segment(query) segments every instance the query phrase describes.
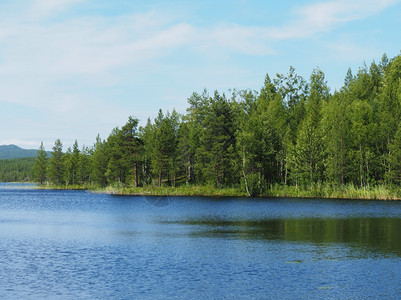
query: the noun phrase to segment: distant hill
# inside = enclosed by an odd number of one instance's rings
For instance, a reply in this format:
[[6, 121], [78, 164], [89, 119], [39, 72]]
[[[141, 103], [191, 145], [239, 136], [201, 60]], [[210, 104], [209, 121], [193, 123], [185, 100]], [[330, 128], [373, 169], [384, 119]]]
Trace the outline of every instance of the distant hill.
[[18, 182], [29, 181], [32, 177], [32, 169], [35, 162], [35, 157], [25, 157], [27, 158], [7, 159], [0, 159], [0, 182]]
[[0, 145], [0, 159], [15, 159], [19, 158], [36, 157], [37, 155], [37, 151], [39, 150], [29, 149], [23, 149], [15, 145]]

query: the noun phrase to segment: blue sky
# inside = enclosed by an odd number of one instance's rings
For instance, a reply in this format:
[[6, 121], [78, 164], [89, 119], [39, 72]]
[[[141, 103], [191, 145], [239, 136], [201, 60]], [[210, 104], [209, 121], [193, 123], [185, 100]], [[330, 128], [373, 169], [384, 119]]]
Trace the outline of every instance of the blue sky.
[[42, 140], [48, 151], [59, 137], [67, 149], [77, 139], [80, 146], [91, 146], [98, 134], [105, 139], [114, 127], [123, 125], [131, 114], [145, 124], [147, 117], [154, 118], [159, 108], [185, 113], [188, 97], [195, 91], [199, 92], [206, 88], [211, 92], [216, 89], [225, 93], [229, 88], [261, 90], [266, 72], [273, 79], [277, 73], [286, 73], [292, 65], [298, 74], [308, 79], [313, 69], [318, 67], [323, 71], [332, 90], [340, 88], [349, 67], [356, 73], [364, 62], [380, 61], [384, 52], [391, 58], [399, 54], [401, 49], [401, 0], [266, 1], [260, 0], [179, 1], [153, 0], [144, 1], [128, 0], [1, 0], [0, 8], [0, 144], [15, 144], [25, 148], [38, 148]]

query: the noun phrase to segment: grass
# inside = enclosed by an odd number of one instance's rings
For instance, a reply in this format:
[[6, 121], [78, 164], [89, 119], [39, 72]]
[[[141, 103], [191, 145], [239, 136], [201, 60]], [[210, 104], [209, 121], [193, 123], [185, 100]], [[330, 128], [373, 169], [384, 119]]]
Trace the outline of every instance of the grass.
[[[316, 184], [316, 185], [305, 187], [300, 187], [281, 185], [272, 185], [267, 191], [260, 195], [254, 195], [257, 197], [284, 197], [317, 198], [346, 199], [360, 199], [383, 200], [401, 200], [401, 188], [383, 185], [366, 188], [359, 188], [351, 184], [343, 186], [334, 186], [327, 184]], [[226, 197], [247, 197], [246, 192], [240, 188], [217, 188], [213, 186], [189, 185], [185, 185], [177, 187], [161, 187], [151, 186], [134, 188], [130, 187], [109, 187], [102, 189], [96, 191], [112, 194], [123, 195], [146, 195], [169, 196], [203, 196]]]
[[354, 186], [353, 184], [349, 184], [342, 186], [335, 186], [328, 184], [314, 184], [316, 185], [305, 187], [301, 187], [278, 185], [272, 186], [268, 192], [268, 196], [279, 197], [294, 197], [317, 198], [349, 199], [358, 199], [381, 200], [401, 200], [401, 188], [387, 185], [380, 185], [362, 188]]
[[[328, 184], [320, 184], [310, 185], [302, 187], [290, 186], [276, 184], [271, 186], [261, 195], [255, 195], [255, 197], [269, 197], [314, 198], [349, 199], [391, 200], [401, 200], [401, 188], [396, 186], [384, 185], [379, 185], [362, 188], [350, 184], [342, 186], [335, 186]], [[45, 185], [38, 188], [45, 189], [91, 190], [96, 193], [103, 193], [119, 195], [143, 195], [166, 196], [202, 196], [225, 197], [247, 197], [246, 191], [240, 188], [218, 188], [214, 186], [206, 185], [182, 185], [177, 187], [157, 186], [149, 186], [136, 188], [124, 186], [109, 186], [105, 188], [95, 187], [97, 186], [67, 185], [60, 186], [54, 185]]]
[[[177, 187], [164, 187], [148, 186], [144, 188], [142, 187], [135, 188], [131, 187], [108, 187], [102, 191], [111, 194], [126, 195], [140, 195], [175, 196], [207, 196], [226, 197], [230, 197], [237, 196], [242, 197], [246, 196], [246, 192], [242, 191], [241, 189], [235, 188], [218, 188], [211, 186], [206, 186], [194, 185], [188, 186], [185, 185]], [[101, 192], [102, 190], [97, 190]]]
[[72, 185], [58, 185], [50, 184], [47, 184], [43, 185], [38, 185], [35, 187], [39, 189], [52, 190], [92, 190], [93, 188], [93, 186], [87, 185], [80, 185], [76, 184]]

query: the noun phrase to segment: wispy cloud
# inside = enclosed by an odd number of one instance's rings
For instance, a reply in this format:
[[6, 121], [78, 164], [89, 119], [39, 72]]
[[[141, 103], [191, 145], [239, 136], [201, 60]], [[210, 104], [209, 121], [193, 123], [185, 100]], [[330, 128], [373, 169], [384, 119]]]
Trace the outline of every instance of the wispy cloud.
[[[95, 78], [121, 67], [133, 66], [168, 55], [181, 47], [202, 48], [202, 55], [208, 55], [207, 51], [215, 51], [240, 53], [250, 55], [266, 55], [274, 53], [274, 41], [310, 37], [321, 32], [325, 32], [345, 23], [375, 14], [400, 1], [394, 0], [334, 0], [296, 8], [292, 14], [292, 21], [280, 27], [253, 27], [230, 23], [212, 25], [208, 28], [199, 28], [187, 23], [167, 21], [162, 13], [153, 12], [122, 17], [78, 17], [61, 22], [51, 23], [29, 22], [12, 19], [0, 20], [0, 53], [4, 59], [0, 66], [0, 74], [20, 78], [24, 76], [51, 82], [64, 76], [83, 76]], [[86, 0], [35, 0], [28, 11], [31, 16], [46, 16], [65, 10]]]
[[[195, 55], [208, 56], [210, 52], [238, 53], [264, 55], [272, 51], [259, 36], [261, 29], [245, 27], [235, 24], [228, 24], [206, 28], [197, 28], [189, 24], [166, 20], [161, 13], [152, 12], [121, 17], [80, 17], [52, 23], [28, 22], [12, 19], [0, 21], [0, 28], [9, 28], [3, 34], [4, 38], [0, 42], [0, 54], [4, 58], [0, 66], [0, 76], [8, 79], [0, 82], [2, 93], [1, 100], [43, 108], [60, 106], [60, 111], [72, 106], [71, 101], [66, 104], [65, 97], [55, 97], [66, 80], [89, 81], [91, 85], [117, 85], [120, 78], [112, 72], [120, 68], [130, 68], [135, 69], [177, 52], [180, 48], [185, 47], [192, 50]], [[53, 7], [46, 0], [39, 5]], [[75, 3], [74, 1], [65, 1], [65, 5]], [[33, 96], [36, 100], [32, 101]]]
[[348, 22], [368, 17], [374, 14], [377, 14], [395, 4], [401, 2], [398, 0], [356, 0], [352, 1], [346, 0], [333, 0], [335, 1], [321, 2], [303, 7], [299, 7], [293, 11], [293, 16], [294, 20], [287, 25], [270, 29], [267, 35], [274, 39], [284, 39], [305, 38], [314, 36], [316, 34], [329, 31], [338, 26], [343, 25]]
[[[35, 109], [51, 116], [46, 122], [60, 121], [59, 131], [69, 126], [72, 120], [84, 128], [86, 119], [99, 126], [111, 128], [110, 123], [118, 125], [116, 121], [126, 117], [127, 107], [113, 105], [114, 96], [103, 95], [102, 91], [109, 87], [120, 89], [122, 85], [131, 87], [136, 84], [134, 79], [151, 78], [155, 75], [169, 77], [176, 69], [175, 61], [183, 53], [187, 54], [185, 61], [213, 61], [213, 68], [193, 71], [194, 67], [203, 67], [199, 64], [181, 66], [182, 73], [203, 77], [202, 82], [220, 81], [223, 89], [229, 80], [223, 82], [220, 78], [228, 78], [243, 68], [234, 64], [233, 59], [258, 56], [265, 58], [278, 53], [281, 42], [313, 37], [333, 30], [350, 22], [370, 17], [400, 2], [399, 0], [334, 0], [296, 7], [283, 14], [281, 25], [271, 26], [259, 26], [229, 22], [224, 20], [206, 25], [191, 23], [190, 18], [181, 18], [182, 11], [167, 14], [154, 6], [152, 10], [133, 11], [122, 14], [99, 14], [91, 16], [73, 13], [73, 9], [90, 0], [26, 0], [23, 8], [10, 1], [13, 13], [0, 12], [0, 101]], [[358, 45], [346, 42], [332, 46], [332, 51], [357, 53]], [[139, 117], [153, 109], [142, 103], [134, 107]], [[152, 87], [148, 81], [141, 94], [147, 94], [146, 88]], [[171, 62], [173, 66], [167, 72], [163, 67]], [[171, 95], [166, 92], [161, 99], [171, 99]], [[104, 118], [104, 111], [108, 111], [108, 120]], [[0, 119], [6, 112], [0, 112]], [[2, 138], [8, 142], [12, 138]], [[59, 18], [62, 13], [68, 13]]]
[[62, 12], [75, 5], [87, 1], [85, 0], [34, 0], [32, 4], [29, 9], [29, 13], [31, 17], [39, 19], [45, 17], [53, 15]]
[[[74, 108], [75, 104], [68, 95], [61, 97], [53, 96], [61, 93], [59, 84], [67, 79], [80, 80], [89, 80], [91, 85], [114, 85], [119, 83], [118, 75], [111, 75], [115, 69], [130, 67], [134, 69], [139, 65], [145, 66], [147, 62], [155, 61], [176, 52], [183, 47], [191, 49], [194, 55], [208, 56], [214, 53], [239, 53], [247, 55], [269, 55], [275, 53], [275, 41], [310, 37], [321, 32], [325, 32], [345, 23], [375, 14], [398, 2], [397, 0], [357, 0], [353, 1], [339, 0], [318, 3], [297, 8], [292, 12], [293, 20], [280, 27], [267, 27], [247, 26], [231, 23], [212, 24], [207, 28], [196, 27], [188, 23], [178, 22], [171, 16], [167, 17], [161, 12], [153, 11], [125, 16], [83, 17], [76, 17], [57, 22], [43, 22], [29, 21], [31, 17], [44, 17], [61, 12], [86, 0], [35, 0], [26, 13], [28, 21], [16, 18], [0, 20], [0, 53], [3, 58], [0, 68], [0, 76], [10, 79], [1, 81], [0, 86], [2, 93], [2, 100], [37, 107], [55, 107], [56, 112]], [[32, 96], [38, 100], [32, 102]]]
[[[0, 73], [51, 76], [95, 76], [123, 66], [131, 66], [164, 56], [182, 47], [202, 48], [205, 56], [207, 50], [241, 53], [251, 55], [266, 55], [274, 53], [274, 41], [309, 37], [332, 29], [347, 22], [367, 17], [391, 6], [400, 1], [392, 0], [357, 0], [353, 1], [343, 0], [335, 0], [297, 8], [292, 12], [293, 20], [280, 27], [253, 27], [230, 23], [212, 25], [210, 28], [201, 28], [185, 23], [167, 22], [161, 13], [154, 12], [123, 17], [87, 17], [68, 19], [64, 22], [45, 24], [40, 23], [0, 21], [0, 41], [5, 64], [0, 65]], [[77, 4], [85, 0], [36, 0], [29, 11], [30, 15], [50, 15]]]

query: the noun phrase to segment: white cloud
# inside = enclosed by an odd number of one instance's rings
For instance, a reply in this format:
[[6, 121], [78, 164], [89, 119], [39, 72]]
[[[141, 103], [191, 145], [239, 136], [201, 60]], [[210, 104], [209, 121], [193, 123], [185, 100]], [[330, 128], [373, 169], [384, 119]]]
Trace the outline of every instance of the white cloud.
[[271, 28], [268, 36], [275, 39], [289, 39], [310, 37], [318, 33], [327, 31], [351, 21], [365, 18], [378, 13], [401, 1], [397, 0], [355, 0], [351, 1], [347, 0], [333, 0], [335, 1], [322, 2], [302, 7], [295, 10], [294, 15], [295, 20], [288, 25], [281, 27]]
[[[194, 66], [182, 66], [181, 72], [186, 72], [195, 77], [202, 72], [203, 82], [215, 82], [222, 78], [228, 78], [240, 70], [238, 66], [225, 64], [225, 59], [237, 54], [264, 56], [274, 54], [277, 41], [312, 37], [319, 33], [329, 31], [348, 22], [368, 17], [377, 13], [400, 1], [380, 0], [336, 0], [299, 7], [292, 11], [292, 17], [282, 26], [271, 27], [263, 26], [247, 26], [231, 23], [210, 24], [206, 28], [183, 22], [179, 16], [167, 15], [162, 12], [153, 11], [121, 16], [100, 16], [94, 17], [76, 16], [54, 21], [51, 17], [63, 12], [86, 0], [37, 0], [26, 10], [15, 16], [0, 18], [0, 102], [8, 102], [35, 108], [53, 117], [43, 122], [54, 122], [54, 136], [67, 129], [74, 131], [69, 125], [73, 120], [76, 128], [84, 128], [89, 121], [96, 126], [93, 130], [106, 131], [119, 124], [116, 120], [127, 117], [127, 107], [112, 105], [113, 97], [101, 95], [105, 87], [119, 87], [122, 81], [126, 85], [134, 83], [133, 77], [141, 79], [142, 73], [151, 74], [156, 73], [160, 76], [169, 76], [168, 72], [175, 71], [172, 67], [166, 72], [160, 71], [168, 58], [181, 53], [184, 48], [191, 55], [186, 61], [212, 57], [217, 65], [201, 70], [188, 70]], [[332, 50], [341, 53], [356, 53], [361, 49], [356, 45], [344, 42], [344, 44], [333, 45]], [[143, 103], [135, 106], [137, 116], [145, 119], [150, 108]], [[94, 138], [98, 132], [89, 132], [90, 136]], [[14, 141], [3, 134], [3, 140]], [[152, 88], [151, 83], [147, 82], [145, 88]], [[160, 98], [169, 99], [168, 93]], [[108, 116], [104, 118], [105, 111]]]
[[[259, 39], [260, 29], [244, 27], [233, 24], [227, 24], [222, 27], [217, 26], [209, 30], [195, 27], [185, 23], [175, 23], [155, 12], [124, 17], [85, 17], [70, 19], [56, 23], [25, 22], [20, 19], [9, 19], [0, 21], [0, 28], [8, 28], [7, 37], [0, 41], [0, 55], [4, 58], [0, 64], [0, 75], [3, 79], [0, 83], [1, 94], [0, 101], [10, 102], [60, 113], [72, 110], [76, 105], [74, 98], [85, 100], [86, 95], [69, 90], [67, 82], [72, 81], [79, 85], [99, 86], [118, 85], [122, 79], [116, 70], [120, 68], [129, 68], [135, 73], [147, 65], [176, 52], [180, 47], [187, 47], [195, 51], [203, 47], [204, 52], [194, 54], [205, 56], [212, 51], [227, 53], [237, 52], [249, 54], [262, 54], [271, 53], [265, 42]], [[44, 5], [48, 2], [40, 2]]]
[[[120, 79], [115, 71], [119, 68], [130, 68], [134, 70], [140, 65], [144, 66], [177, 51], [180, 47], [187, 47], [193, 51], [193, 55], [209, 56], [214, 55], [229, 56], [233, 53], [240, 53], [248, 55], [265, 55], [274, 54], [275, 40], [309, 37], [350, 21], [366, 17], [381, 11], [400, 1], [390, 0], [381, 1], [377, 0], [334, 0], [296, 8], [293, 21], [281, 27], [252, 27], [229, 23], [213, 25], [209, 28], [198, 28], [186, 23], [174, 23], [174, 18], [154, 11], [122, 17], [78, 17], [54, 23], [44, 23], [16, 18], [0, 20], [0, 54], [2, 58], [0, 65], [0, 75], [3, 79], [0, 83], [2, 93], [0, 101], [7, 101], [41, 108], [54, 106], [55, 101], [59, 110], [66, 110], [74, 106], [72, 102], [64, 99], [78, 96], [76, 92], [67, 91], [68, 95], [61, 97], [54, 96], [66, 92], [59, 84], [69, 80], [80, 82], [88, 81], [92, 85], [109, 86], [117, 85]], [[30, 16], [49, 15], [59, 12], [85, 0], [36, 0], [28, 12]]]
[[[13, 34], [9, 41], [3, 42], [3, 52], [6, 57], [5, 63], [0, 66], [0, 72], [9, 74], [22, 72], [49, 75], [90, 75], [109, 71], [110, 69], [142, 62], [146, 60], [165, 55], [166, 50], [176, 48], [186, 44], [193, 38], [193, 28], [186, 24], [178, 24], [155, 29], [147, 34], [142, 34], [142, 28], [136, 28], [137, 24], [134, 17], [131, 25], [129, 19], [116, 20], [116, 24], [105, 25], [103, 20], [95, 18], [86, 18], [73, 20], [58, 24], [0, 24], [13, 29]], [[137, 17], [143, 20], [145, 16], [141, 15]]]
[[[218, 24], [210, 28], [197, 28], [189, 24], [172, 22], [160, 13], [153, 12], [126, 17], [82, 18], [69, 19], [65, 22], [45, 24], [35, 22], [13, 21], [0, 21], [0, 44], [4, 63], [0, 64], [0, 74], [11, 76], [41, 76], [52, 81], [59, 76], [80, 76], [98, 78], [116, 68], [132, 66], [166, 56], [181, 47], [201, 48], [205, 56], [207, 52], [240, 53], [251, 55], [263, 55], [274, 54], [274, 40], [301, 38], [309, 37], [350, 21], [362, 18], [378, 12], [397, 2], [391, 0], [381, 1], [375, 0], [361, 1], [335, 0], [298, 8], [294, 13], [294, 21], [281, 27], [252, 27], [235, 24]], [[37, 10], [52, 14], [84, 0], [36, 0], [30, 13], [34, 15]]]
[[31, 7], [30, 6], [29, 14], [34, 18], [41, 18], [55, 14], [63, 11], [74, 5], [75, 5], [83, 2], [87, 0], [34, 0]]

